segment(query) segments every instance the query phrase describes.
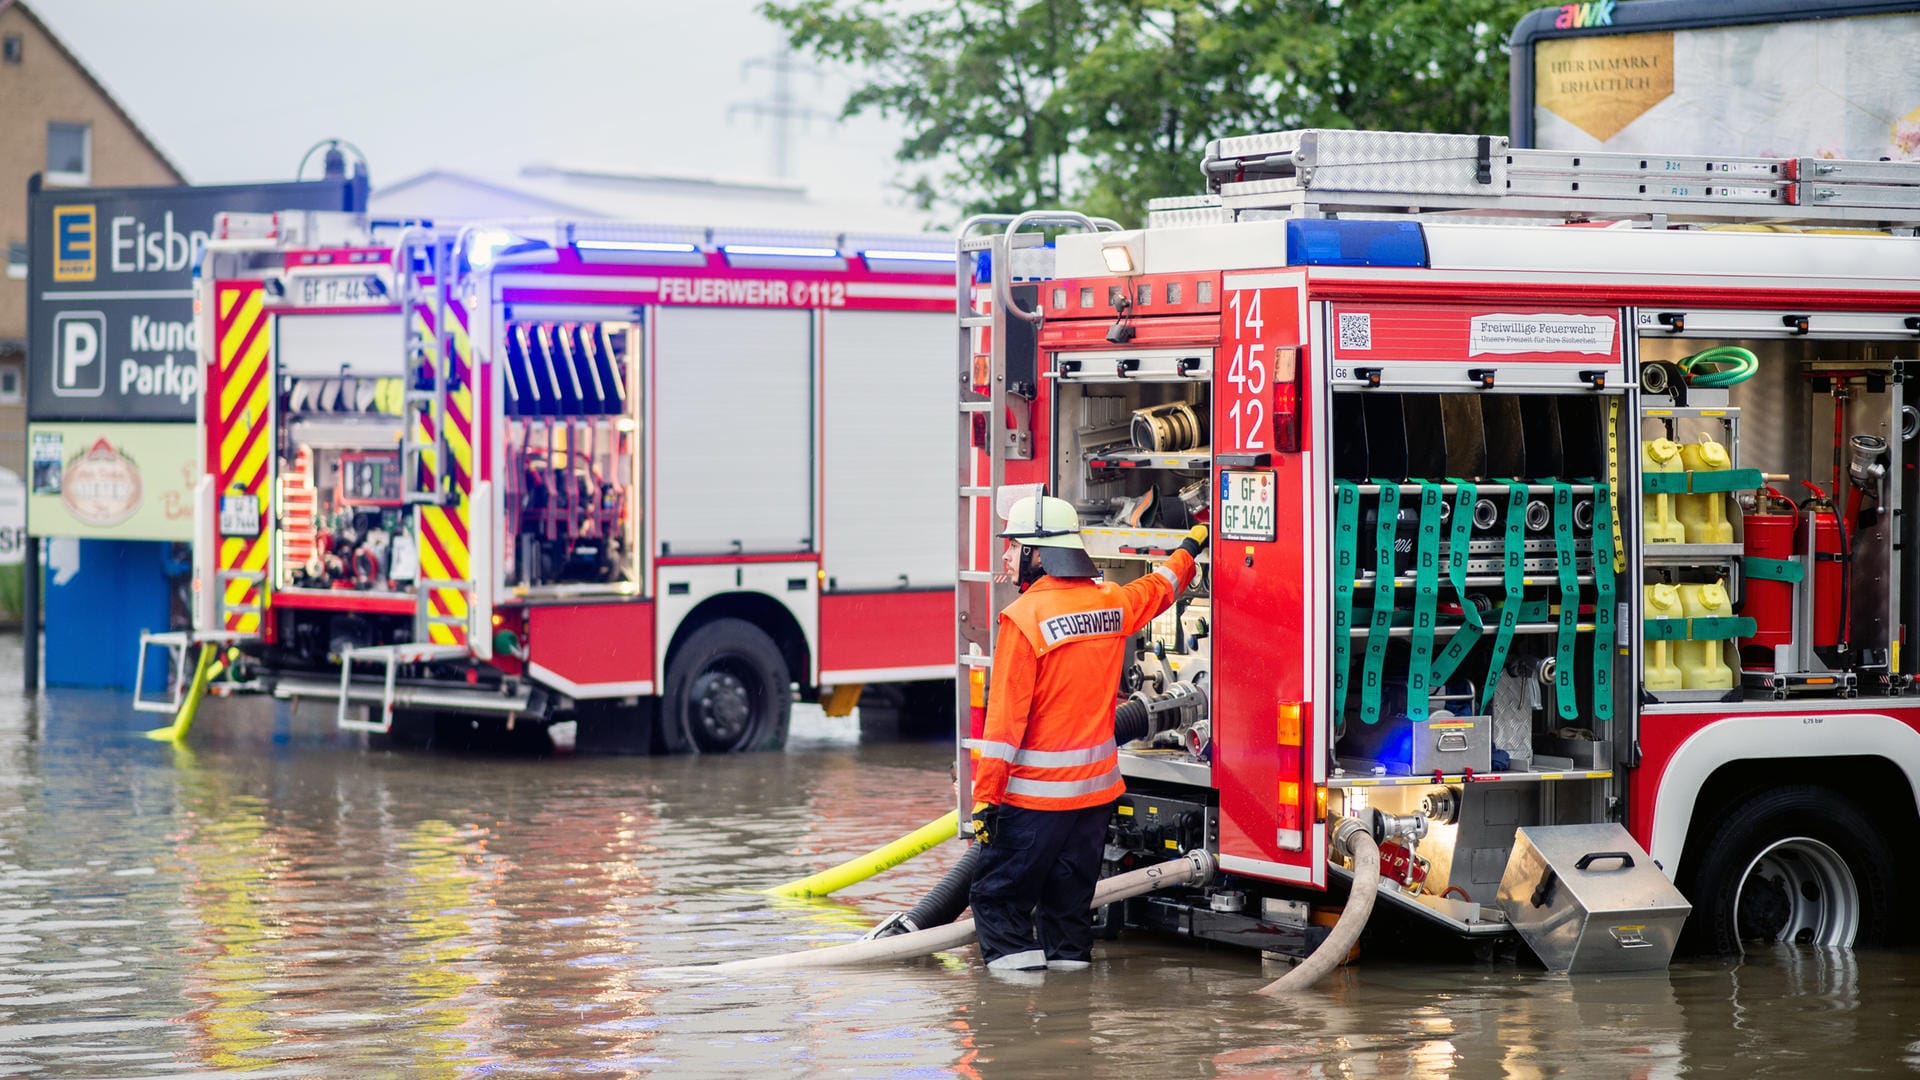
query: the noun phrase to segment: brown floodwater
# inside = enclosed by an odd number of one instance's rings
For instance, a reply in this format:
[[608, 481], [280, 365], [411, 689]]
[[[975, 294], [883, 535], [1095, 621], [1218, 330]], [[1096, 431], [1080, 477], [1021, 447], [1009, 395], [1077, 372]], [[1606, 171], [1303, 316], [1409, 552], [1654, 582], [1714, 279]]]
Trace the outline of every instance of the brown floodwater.
[[[949, 751], [930, 744], [861, 745], [856, 724], [802, 709], [785, 753], [681, 759], [387, 751], [333, 732], [323, 709], [226, 708], [205, 716], [184, 749], [140, 738], [159, 718], [132, 712], [121, 695], [60, 691], [31, 704], [8, 692], [0, 703], [0, 1076], [163, 1077], [244, 1073], [259, 1077], [675, 1076], [710, 1077], [1599, 1077], [1881, 1075], [1920, 1072], [1920, 954], [1784, 950], [1735, 961], [1684, 961], [1660, 977], [1555, 977], [1523, 963], [1405, 963], [1374, 949], [1315, 994], [1289, 1003], [1250, 994], [1279, 972], [1249, 953], [1136, 934], [1099, 946], [1093, 970], [1013, 983], [986, 975], [972, 949], [886, 968], [711, 979], [661, 969], [844, 942], [927, 891], [959, 852], [950, 844], [825, 902], [777, 901], [758, 891], [870, 849], [947, 810]], [[18, 638], [0, 638], [0, 681], [18, 686]]]

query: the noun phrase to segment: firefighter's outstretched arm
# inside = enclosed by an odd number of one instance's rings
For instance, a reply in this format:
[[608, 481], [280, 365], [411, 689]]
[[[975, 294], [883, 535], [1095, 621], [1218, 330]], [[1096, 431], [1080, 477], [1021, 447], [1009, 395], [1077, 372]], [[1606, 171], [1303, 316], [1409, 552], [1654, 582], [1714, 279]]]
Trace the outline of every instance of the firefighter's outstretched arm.
[[980, 752], [974, 769], [974, 801], [995, 804], [1003, 803], [1012, 758], [1023, 743], [1030, 716], [1038, 660], [1030, 642], [1011, 621], [1002, 618], [995, 647], [987, 714], [981, 740], [973, 747]]
[[1126, 622], [1125, 633], [1134, 634], [1170, 606], [1191, 582], [1196, 569], [1195, 558], [1209, 543], [1209, 531], [1205, 525], [1194, 526], [1182, 541], [1178, 550], [1152, 572], [1124, 586]]

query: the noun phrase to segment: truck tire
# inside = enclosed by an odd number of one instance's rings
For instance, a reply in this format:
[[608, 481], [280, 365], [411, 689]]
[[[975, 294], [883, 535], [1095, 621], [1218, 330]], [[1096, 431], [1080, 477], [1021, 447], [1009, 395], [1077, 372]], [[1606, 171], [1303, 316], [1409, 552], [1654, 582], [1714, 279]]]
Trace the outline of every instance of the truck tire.
[[1694, 905], [1681, 943], [1690, 951], [1738, 955], [1749, 944], [1779, 943], [1839, 947], [1869, 946], [1885, 942], [1891, 933], [1892, 891], [1897, 866], [1888, 843], [1870, 817], [1852, 802], [1829, 788], [1794, 784], [1759, 792], [1730, 808], [1701, 848], [1697, 869], [1689, 873], [1683, 891]]
[[722, 753], [780, 749], [786, 744], [791, 712], [790, 674], [784, 656], [774, 640], [758, 627], [741, 619], [721, 618], [699, 627], [680, 645], [669, 662], [658, 730], [662, 747], [669, 753]]

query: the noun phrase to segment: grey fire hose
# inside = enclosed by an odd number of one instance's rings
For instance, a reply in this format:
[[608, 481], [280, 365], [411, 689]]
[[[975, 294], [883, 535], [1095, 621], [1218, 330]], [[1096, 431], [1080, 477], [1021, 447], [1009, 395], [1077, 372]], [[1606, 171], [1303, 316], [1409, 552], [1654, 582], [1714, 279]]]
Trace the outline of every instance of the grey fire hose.
[[1308, 990], [1346, 959], [1367, 923], [1377, 897], [1379, 878], [1379, 853], [1376, 843], [1366, 827], [1354, 818], [1341, 819], [1335, 831], [1332, 846], [1351, 857], [1354, 872], [1348, 902], [1328, 938], [1309, 956], [1285, 974], [1257, 992], [1266, 995], [1283, 995]]
[[[975, 938], [974, 920], [968, 919], [950, 924], [888, 937], [774, 956], [734, 961], [687, 970], [720, 973], [757, 972], [860, 965], [905, 959], [961, 947]], [[1095, 908], [1162, 889], [1205, 884], [1217, 870], [1213, 855], [1196, 849], [1181, 857], [1099, 881], [1090, 906]]]

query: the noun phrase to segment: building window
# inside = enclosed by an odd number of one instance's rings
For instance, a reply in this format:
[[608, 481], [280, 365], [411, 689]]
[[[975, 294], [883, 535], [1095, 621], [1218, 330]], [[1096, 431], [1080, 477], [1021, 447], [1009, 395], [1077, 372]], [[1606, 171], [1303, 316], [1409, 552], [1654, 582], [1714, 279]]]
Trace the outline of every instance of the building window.
[[28, 275], [28, 246], [24, 243], [9, 243], [7, 251], [6, 276], [11, 279], [25, 279]]
[[0, 404], [15, 405], [22, 403], [22, 370], [16, 365], [0, 366]]
[[20, 64], [22, 60], [23, 48], [23, 38], [18, 35], [6, 35], [0, 42], [0, 56], [7, 64]]
[[47, 132], [47, 158], [46, 163], [47, 179], [51, 182], [75, 184], [90, 184], [90, 125], [55, 122], [49, 122]]

